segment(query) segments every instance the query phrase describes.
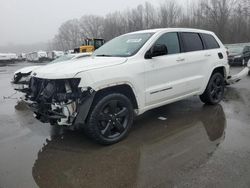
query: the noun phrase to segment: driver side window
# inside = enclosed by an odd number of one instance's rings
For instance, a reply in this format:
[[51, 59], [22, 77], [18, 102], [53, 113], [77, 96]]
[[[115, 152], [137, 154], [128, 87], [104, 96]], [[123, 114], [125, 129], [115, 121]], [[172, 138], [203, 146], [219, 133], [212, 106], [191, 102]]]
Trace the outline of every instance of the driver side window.
[[168, 55], [171, 54], [175, 54], [180, 53], [180, 47], [179, 43], [178, 34], [174, 32], [170, 33], [166, 33], [161, 36], [156, 42], [155, 45], [165, 45], [167, 47], [168, 51]]

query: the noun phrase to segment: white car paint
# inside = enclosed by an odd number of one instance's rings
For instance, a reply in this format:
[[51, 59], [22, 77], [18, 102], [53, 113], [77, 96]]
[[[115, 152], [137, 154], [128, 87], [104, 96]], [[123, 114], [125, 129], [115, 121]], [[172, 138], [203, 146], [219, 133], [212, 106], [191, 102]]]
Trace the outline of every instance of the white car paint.
[[[126, 58], [112, 57], [92, 57], [81, 60], [77, 60], [61, 63], [57, 65], [48, 65], [34, 71], [34, 76], [40, 78], [51, 79], [82, 78], [79, 87], [90, 87], [96, 91], [115, 85], [128, 84], [134, 91], [139, 107], [136, 114], [141, 114], [148, 110], [170, 103], [195, 95], [199, 95], [203, 93], [207, 85], [213, 70], [217, 67], [224, 67], [225, 71], [225, 77], [227, 78], [229, 74], [229, 66], [227, 62], [227, 56], [226, 49], [224, 46], [214, 33], [208, 31], [193, 29], [171, 28], [162, 29], [139, 31], [133, 33], [147, 33], [151, 32], [155, 33], [134, 56]], [[168, 32], [184, 32], [205, 33], [214, 36], [220, 46], [220, 49], [207, 50], [155, 57], [151, 59], [144, 59], [145, 54], [152, 46], [159, 37]], [[222, 53], [224, 58], [219, 61], [218, 52]], [[154, 93], [157, 91], [162, 91], [158, 93]]]
[[29, 67], [25, 67], [14, 72], [14, 75], [18, 74], [16, 73], [21, 73], [26, 74], [31, 72], [40, 67], [42, 66], [27, 66]]
[[[44, 65], [41, 65], [37, 66], [31, 66], [25, 67], [14, 72], [14, 75], [18, 73], [24, 73], [24, 74], [34, 71], [38, 68], [43, 67], [41, 66], [46, 66]], [[87, 55], [85, 56], [89, 56], [92, 54], [90, 53], [80, 53], [78, 54], [70, 54], [72, 55], [72, 59], [76, 59], [78, 58]]]
[[232, 77], [227, 80], [227, 84], [232, 85], [230, 84], [234, 84], [238, 82], [243, 78], [247, 76], [249, 72], [249, 69], [250, 65], [249, 67], [245, 67], [242, 71], [237, 74], [232, 76]]
[[[25, 77], [24, 75], [20, 81], [26, 80], [27, 82], [30, 78], [30, 74], [31, 76], [32, 72], [37, 70], [47, 65], [41, 65], [39, 66], [31, 66], [25, 67], [14, 72], [14, 74], [13, 78], [15, 78], [17, 74], [19, 74], [20, 73], [25, 75]], [[71, 60], [76, 60], [84, 57], [84, 58], [91, 55], [93, 53], [79, 53], [77, 54], [71, 54], [72, 58]], [[22, 83], [21, 84], [17, 83], [16, 84], [12, 84], [13, 88], [19, 90], [21, 87], [21, 89], [26, 87], [27, 88], [28, 86]], [[58, 66], [58, 63], [62, 63], [60, 60], [59, 62], [53, 63], [49, 63], [49, 65], [52, 64], [56, 66]], [[26, 74], [31, 73], [28, 75]], [[57, 72], [56, 70], [55, 72]], [[69, 66], [70, 68], [70, 65]]]
[[37, 77], [49, 79], [72, 78], [77, 74], [81, 72], [88, 71], [93, 69], [104, 68], [104, 67], [117, 65], [123, 63], [128, 59], [124, 58], [120, 58], [114, 57], [110, 58], [96, 57], [87, 57], [83, 59], [76, 59], [63, 62], [59, 64], [55, 63], [56, 64], [49, 64], [40, 68], [33, 73]]

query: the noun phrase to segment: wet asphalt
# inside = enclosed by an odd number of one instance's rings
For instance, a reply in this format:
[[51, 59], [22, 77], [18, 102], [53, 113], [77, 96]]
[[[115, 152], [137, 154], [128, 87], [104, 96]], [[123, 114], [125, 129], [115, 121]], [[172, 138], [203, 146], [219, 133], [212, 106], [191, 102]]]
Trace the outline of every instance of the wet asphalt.
[[[10, 82], [14, 71], [25, 66], [34, 65], [29, 63], [19, 63], [12, 65], [0, 67], [0, 188], [59, 187], [82, 187], [86, 188], [97, 187], [117, 188], [122, 187], [154, 188], [177, 187], [226, 187], [246, 187], [250, 187], [250, 75], [239, 83], [227, 88], [224, 101], [218, 106], [205, 106], [195, 97], [162, 107], [148, 112], [137, 118], [129, 135], [125, 140], [115, 145], [104, 147], [91, 142], [81, 131], [69, 131], [41, 123], [34, 119], [31, 112], [22, 104], [16, 105], [19, 94], [15, 94], [11, 98], [3, 99], [14, 94]], [[234, 73], [240, 68], [233, 68]]]

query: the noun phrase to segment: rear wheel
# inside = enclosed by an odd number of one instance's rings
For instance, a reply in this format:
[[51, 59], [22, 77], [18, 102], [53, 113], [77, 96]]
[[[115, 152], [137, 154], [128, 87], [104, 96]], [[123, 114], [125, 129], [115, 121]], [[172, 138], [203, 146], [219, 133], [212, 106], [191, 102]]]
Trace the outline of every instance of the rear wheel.
[[222, 100], [224, 96], [225, 80], [221, 73], [214, 73], [210, 79], [210, 80], [205, 91], [200, 97], [201, 101], [205, 103], [206, 104], [213, 105], [218, 104]]
[[126, 137], [130, 129], [133, 122], [134, 113], [132, 104], [129, 99], [125, 96], [117, 93], [118, 94], [109, 94], [102, 98], [95, 101], [91, 110], [85, 130], [88, 136], [92, 139], [99, 143], [104, 145], [108, 145], [116, 143]]

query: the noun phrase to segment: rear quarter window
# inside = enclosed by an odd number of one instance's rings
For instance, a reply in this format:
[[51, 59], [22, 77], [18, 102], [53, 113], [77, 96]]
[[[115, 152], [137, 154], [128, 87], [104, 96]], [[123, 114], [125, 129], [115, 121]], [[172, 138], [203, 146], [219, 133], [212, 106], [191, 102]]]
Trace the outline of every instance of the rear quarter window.
[[215, 49], [220, 48], [220, 47], [217, 41], [216, 40], [212, 35], [208, 34], [201, 34], [201, 35], [206, 47], [206, 49]]
[[202, 41], [198, 33], [193, 33], [183, 32], [185, 33], [181, 33], [181, 36], [183, 44], [184, 49], [182, 50], [185, 52], [199, 51], [204, 49]]

